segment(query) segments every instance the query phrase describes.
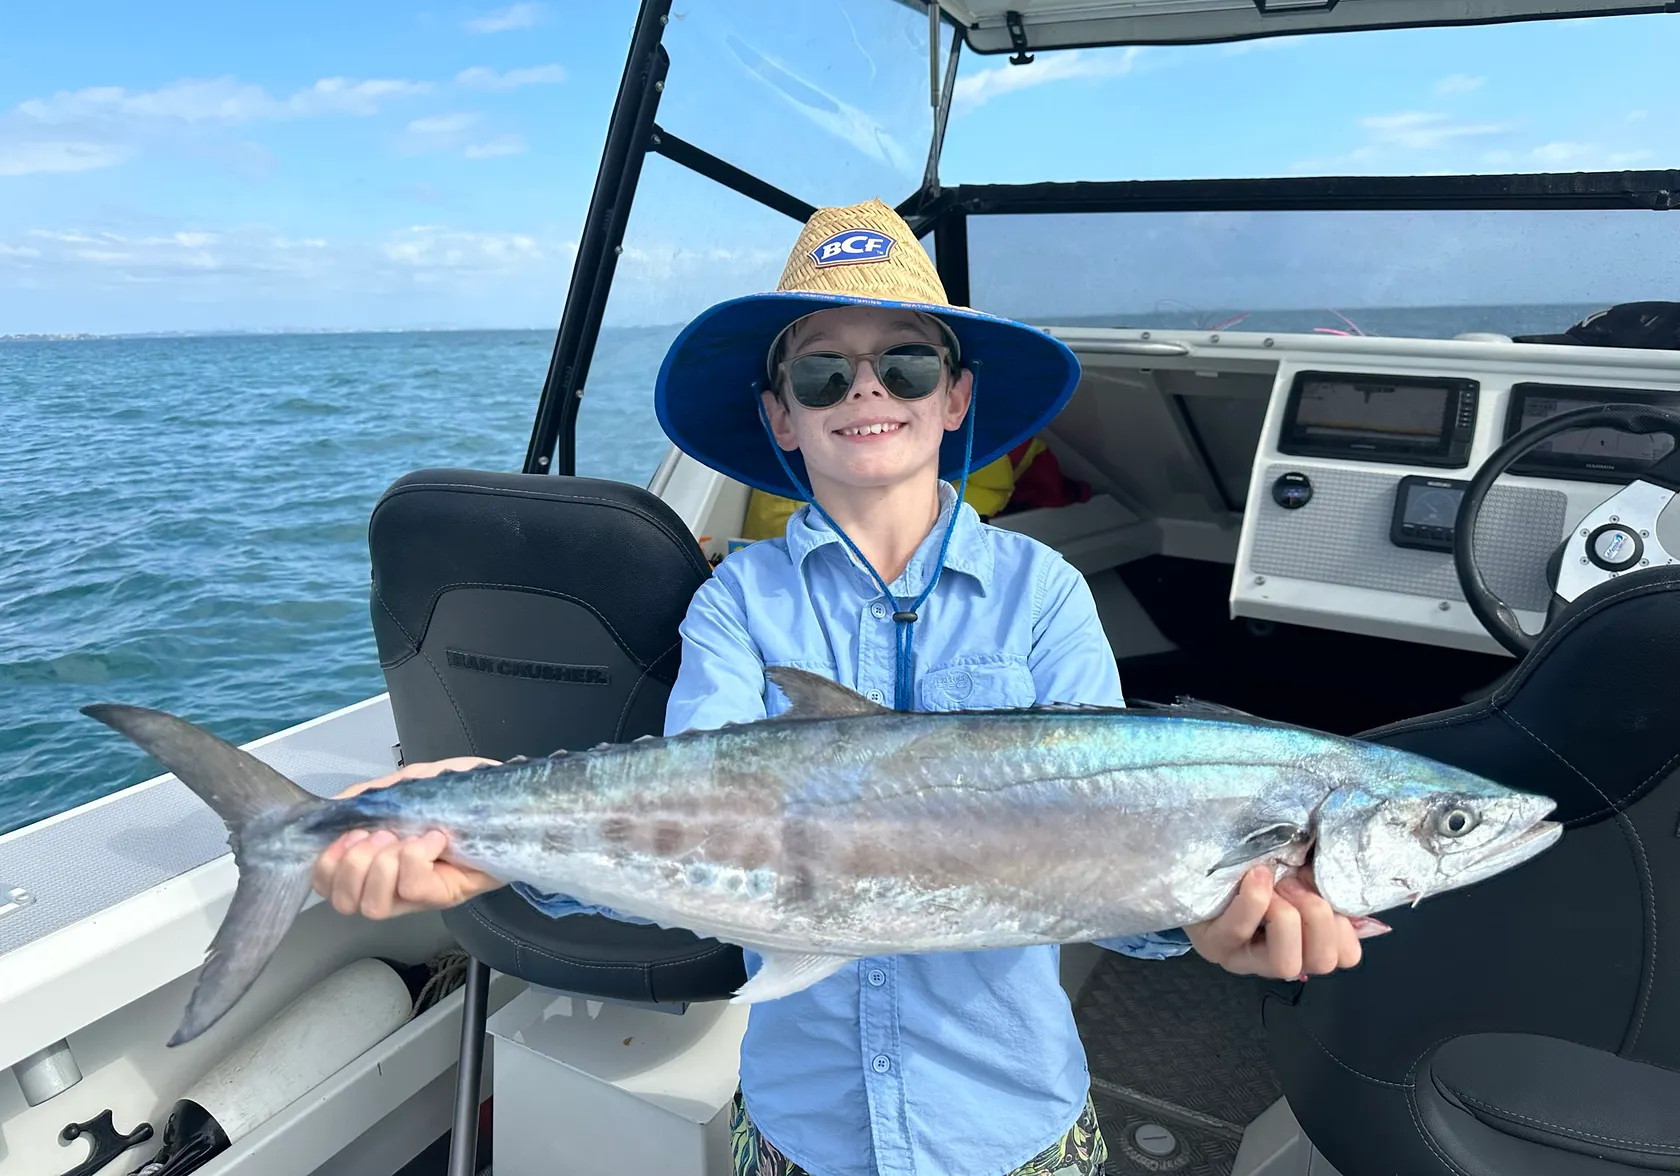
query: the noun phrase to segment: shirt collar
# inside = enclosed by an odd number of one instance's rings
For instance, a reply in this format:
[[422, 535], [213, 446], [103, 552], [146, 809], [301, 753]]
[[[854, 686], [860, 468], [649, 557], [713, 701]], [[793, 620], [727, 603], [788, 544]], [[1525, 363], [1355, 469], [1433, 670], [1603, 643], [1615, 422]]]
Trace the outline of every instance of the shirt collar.
[[[959, 501], [954, 486], [942, 479], [937, 483], [941, 510], [931, 530], [917, 548], [899, 581], [891, 586], [898, 595], [917, 596], [928, 583], [954, 509], [958, 513], [944, 561], [943, 568], [975, 578], [983, 594], [990, 589], [994, 563], [991, 545], [986, 541], [983, 524], [971, 505]], [[797, 569], [813, 551], [832, 545], [873, 585], [874, 580], [822, 515], [806, 503], [792, 513], [785, 532], [789, 558]]]

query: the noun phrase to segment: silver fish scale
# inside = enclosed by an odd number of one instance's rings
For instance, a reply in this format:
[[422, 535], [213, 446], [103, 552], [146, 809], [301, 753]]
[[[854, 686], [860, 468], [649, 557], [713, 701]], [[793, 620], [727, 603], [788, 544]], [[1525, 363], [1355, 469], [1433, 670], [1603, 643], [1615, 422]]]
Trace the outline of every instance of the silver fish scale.
[[1218, 909], [1244, 866], [1207, 874], [1248, 832], [1276, 821], [1306, 824], [1345, 754], [1342, 743], [1290, 729], [1197, 722], [1193, 757], [1185, 758], [1187, 730], [1179, 720], [1038, 712], [1011, 716], [887, 716], [862, 724], [834, 721], [770, 723], [557, 758], [486, 774], [470, 810], [452, 813], [456, 855], [499, 876], [736, 942], [844, 954], [986, 948], [1109, 937], [1182, 925]]

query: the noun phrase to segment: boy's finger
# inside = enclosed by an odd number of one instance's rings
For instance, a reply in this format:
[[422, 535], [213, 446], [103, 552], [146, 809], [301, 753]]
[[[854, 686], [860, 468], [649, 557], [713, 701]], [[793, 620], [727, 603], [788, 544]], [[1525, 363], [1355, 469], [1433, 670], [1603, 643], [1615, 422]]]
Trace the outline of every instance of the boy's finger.
[[1277, 895], [1298, 911], [1302, 937], [1302, 971], [1311, 974], [1326, 974], [1336, 969], [1340, 955], [1340, 930], [1335, 913], [1326, 900], [1295, 878], [1288, 878], [1278, 886]]
[[344, 854], [349, 847], [369, 835], [363, 830], [354, 830], [339, 837], [318, 856], [311, 870], [312, 888], [324, 898], [329, 898], [336, 869]]
[[359, 841], [346, 851], [334, 872], [332, 902], [334, 908], [344, 915], [353, 915], [359, 911], [367, 874], [377, 851], [395, 838], [392, 834], [381, 831]]
[[410, 903], [428, 903], [442, 900], [444, 887], [436, 872], [435, 863], [447, 844], [447, 839], [440, 833], [434, 831], [405, 843], [401, 850], [396, 894], [399, 898]]
[[1266, 975], [1278, 978], [1294, 978], [1302, 973], [1302, 948], [1303, 932], [1299, 910], [1281, 897], [1274, 897], [1265, 917], [1264, 968]]
[[1250, 942], [1258, 931], [1273, 899], [1271, 874], [1262, 868], [1256, 868], [1245, 875], [1237, 893], [1225, 911], [1212, 925], [1210, 938], [1216, 950], [1226, 954], [1237, 952]]
[[394, 841], [383, 846], [374, 856], [367, 873], [361, 896], [360, 911], [363, 916], [372, 919], [383, 919], [391, 917], [395, 903], [401, 857], [403, 846], [401, 842]]

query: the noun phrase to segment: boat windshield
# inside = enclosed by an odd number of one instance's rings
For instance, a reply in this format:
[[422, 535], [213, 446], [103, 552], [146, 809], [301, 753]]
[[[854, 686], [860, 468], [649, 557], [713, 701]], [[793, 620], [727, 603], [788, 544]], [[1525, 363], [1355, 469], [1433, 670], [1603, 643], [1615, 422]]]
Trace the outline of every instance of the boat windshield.
[[1211, 45], [1125, 47], [1038, 53], [1031, 65], [1011, 65], [1007, 56], [964, 55], [940, 163], [942, 183], [969, 184], [1286, 177], [1571, 172], [1680, 167], [1680, 126], [1662, 100], [1680, 55], [1680, 14], [1660, 13], [1502, 24], [1302, 35]]
[[675, 6], [663, 40], [672, 60], [657, 117], [662, 128], [813, 205], [852, 203], [875, 195], [894, 205], [920, 187], [934, 125], [929, 76], [929, 20], [915, 7], [887, 0], [710, 0]]
[[[1660, 99], [1680, 49], [1680, 15], [1651, 15], [1313, 35], [1224, 44], [1038, 52], [1030, 65], [963, 50], [938, 170], [943, 185], [1612, 171], [1680, 166], [1680, 128]], [[1038, 323], [1447, 337], [1467, 332], [1556, 333], [1606, 303], [1676, 297], [1680, 287], [1680, 217], [1642, 210], [1370, 210], [970, 214], [967, 218], [971, 304]], [[921, 186], [934, 125], [926, 11], [896, 0], [713, 0], [675, 8], [663, 39], [672, 59], [657, 118], [662, 129], [811, 205], [905, 199]], [[578, 421], [578, 471], [644, 482], [664, 451], [649, 392], [666, 346], [683, 324], [710, 303], [775, 286], [797, 222], [660, 155], [647, 157], [604, 318], [608, 332], [597, 351]], [[610, 440], [632, 432], [652, 439], [633, 454]], [[940, 30], [940, 78], [952, 31]]]
[[[1451, 28], [1399, 29], [1194, 46], [1158, 46], [1040, 54], [1030, 66], [970, 57], [961, 72], [940, 163], [946, 184], [1612, 171], [1680, 166], [1680, 126], [1654, 101], [1680, 52], [1680, 16], [1656, 14]], [[1463, 332], [1556, 333], [1598, 306], [1680, 293], [1680, 215], [1635, 210], [1268, 211], [978, 216], [969, 218], [971, 297], [986, 309], [1043, 323], [1357, 333], [1446, 338]]]

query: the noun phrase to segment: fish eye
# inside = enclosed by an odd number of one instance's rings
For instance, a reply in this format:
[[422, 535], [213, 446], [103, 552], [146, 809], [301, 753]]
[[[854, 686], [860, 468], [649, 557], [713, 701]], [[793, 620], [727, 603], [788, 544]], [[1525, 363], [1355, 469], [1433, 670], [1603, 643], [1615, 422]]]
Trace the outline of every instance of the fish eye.
[[1474, 829], [1479, 822], [1476, 814], [1469, 809], [1454, 806], [1438, 815], [1436, 823], [1437, 831], [1447, 837], [1455, 838], [1460, 837]]

